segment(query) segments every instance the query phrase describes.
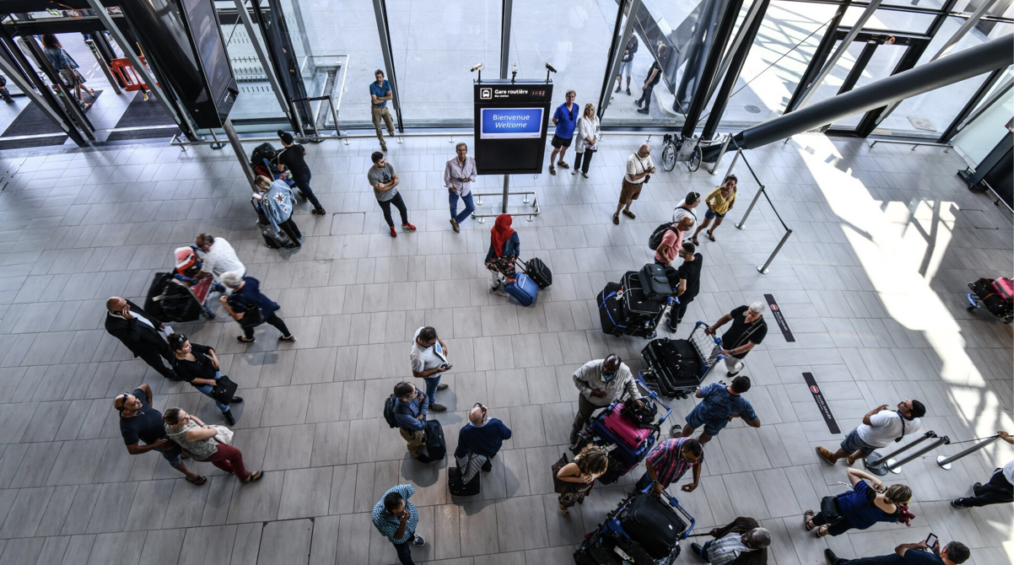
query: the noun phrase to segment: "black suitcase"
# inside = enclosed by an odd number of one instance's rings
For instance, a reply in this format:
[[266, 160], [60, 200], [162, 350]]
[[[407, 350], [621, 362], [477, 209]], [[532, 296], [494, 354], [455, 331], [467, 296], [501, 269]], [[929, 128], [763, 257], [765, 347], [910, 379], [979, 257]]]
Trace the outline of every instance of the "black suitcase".
[[519, 261], [525, 273], [536, 283], [539, 289], [544, 289], [550, 286], [553, 281], [551, 271], [541, 259], [537, 258], [533, 258], [526, 262]]
[[479, 494], [481, 490], [481, 474], [479, 471], [467, 485], [462, 480], [462, 472], [456, 467], [448, 467], [448, 486], [450, 493], [454, 496], [473, 496]]
[[579, 548], [574, 552], [573, 557], [576, 565], [618, 565], [623, 561], [620, 557], [614, 553], [614, 543], [607, 537], [602, 535], [602, 528], [600, 527], [596, 530], [587, 534]]
[[671, 556], [677, 542], [685, 533], [687, 525], [682, 517], [658, 497], [646, 492], [635, 495], [621, 515], [620, 520], [623, 531], [653, 558], [659, 559]]
[[609, 283], [597, 297], [598, 308], [603, 333], [619, 337], [624, 335], [643, 337], [649, 339], [655, 337], [657, 327], [661, 314], [661, 308], [654, 312], [634, 312], [629, 309], [627, 298], [619, 299], [615, 297], [621, 287], [619, 283]]
[[436, 420], [426, 420], [424, 443], [418, 460], [422, 462], [427, 463], [442, 460], [446, 455], [446, 444], [442, 427], [440, 423]]
[[251, 155], [250, 165], [254, 168], [265, 165], [264, 160], [265, 159], [271, 162], [271, 164], [275, 164], [278, 153], [276, 148], [269, 143], [263, 143], [254, 149]]
[[143, 310], [161, 322], [185, 322], [197, 320], [205, 313], [203, 307], [183, 282], [174, 279], [173, 273], [157, 273], [154, 277], [144, 301]]
[[640, 273], [631, 271], [624, 274], [620, 282], [624, 292], [625, 312], [627, 320], [646, 320], [658, 317], [668, 301], [662, 296], [650, 297], [643, 289]]
[[697, 390], [701, 384], [704, 374], [704, 362], [689, 339], [673, 339], [663, 338], [654, 340], [647, 344], [642, 351], [642, 356], [647, 367], [646, 375], [650, 378], [649, 384], [654, 384], [660, 393], [671, 398], [686, 397]]
[[671, 286], [664, 266], [656, 263], [652, 263], [644, 266], [638, 274], [639, 281], [645, 298], [649, 299], [662, 298], [673, 294], [676, 290]]

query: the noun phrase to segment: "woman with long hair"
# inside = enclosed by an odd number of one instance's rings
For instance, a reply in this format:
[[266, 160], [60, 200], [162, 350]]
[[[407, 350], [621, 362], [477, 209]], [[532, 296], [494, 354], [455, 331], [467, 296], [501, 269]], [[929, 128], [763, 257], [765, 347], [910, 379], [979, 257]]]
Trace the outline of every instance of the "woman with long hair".
[[738, 192], [736, 175], [729, 174], [725, 178], [723, 185], [717, 188], [709, 194], [705, 200], [708, 206], [703, 222], [694, 230], [691, 240], [695, 245], [699, 245], [697, 237], [700, 231], [708, 227], [714, 218], [714, 223], [707, 232], [707, 238], [712, 242], [716, 241], [713, 233], [722, 222], [727, 212], [733, 208]]
[[512, 217], [507, 214], [501, 214], [496, 219], [495, 224], [491, 231], [491, 244], [485, 259], [485, 267], [492, 272], [492, 282], [490, 288], [492, 292], [498, 290], [500, 285], [515, 277], [515, 262], [519, 255], [520, 249], [520, 243], [518, 235], [512, 227]]
[[573, 461], [561, 468], [557, 474], [557, 478], [562, 481], [574, 484], [576, 488], [572, 491], [559, 495], [559, 510], [563, 516], [569, 516], [569, 508], [578, 503], [582, 503], [591, 491], [595, 481], [608, 470], [608, 458], [604, 450], [591, 444], [583, 448]]
[[592, 157], [596, 151], [600, 128], [600, 122], [596, 114], [596, 109], [594, 103], [586, 103], [582, 119], [577, 120], [576, 155], [572, 174], [575, 175], [580, 172], [582, 162], [582, 173], [584, 178], [588, 178], [588, 174]]
[[853, 528], [864, 530], [879, 522], [903, 523], [908, 526], [914, 517], [907, 508], [912, 496], [912, 488], [903, 484], [897, 484], [886, 487], [880, 480], [869, 473], [850, 467], [846, 472], [854, 488], [835, 497], [826, 497], [822, 502], [822, 511], [817, 513], [812, 510], [806, 511], [804, 515], [806, 530], [815, 532], [815, 537], [838, 536]]
[[68, 88], [73, 87], [79, 103], [86, 110], [93, 104], [84, 102], [82, 93], [83, 89], [95, 97], [95, 91], [84, 86], [86, 79], [76, 70], [80, 67], [75, 60], [68, 54], [54, 34], [43, 34], [41, 38], [44, 53], [51, 64], [58, 73], [60, 78]]

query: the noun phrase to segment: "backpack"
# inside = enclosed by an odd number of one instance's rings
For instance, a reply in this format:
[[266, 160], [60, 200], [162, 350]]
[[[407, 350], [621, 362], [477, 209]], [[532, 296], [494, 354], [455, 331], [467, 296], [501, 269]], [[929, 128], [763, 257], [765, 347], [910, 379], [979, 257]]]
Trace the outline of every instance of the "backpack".
[[660, 245], [665, 234], [668, 230], [672, 230], [678, 236], [679, 232], [674, 226], [676, 222], [668, 222], [657, 227], [651, 235], [649, 239], [649, 248], [652, 250], [657, 250]]
[[401, 404], [395, 395], [391, 394], [386, 400], [385, 402], [383, 414], [386, 421], [391, 428], [398, 428], [400, 427], [395, 417], [396, 413], [401, 413], [414, 416], [411, 410], [406, 406]]

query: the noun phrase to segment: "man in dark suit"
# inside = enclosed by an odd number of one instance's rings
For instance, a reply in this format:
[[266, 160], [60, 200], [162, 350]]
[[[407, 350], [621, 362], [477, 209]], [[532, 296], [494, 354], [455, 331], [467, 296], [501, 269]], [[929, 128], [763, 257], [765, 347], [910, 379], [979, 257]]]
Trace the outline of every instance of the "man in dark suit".
[[752, 518], [740, 517], [724, 527], [712, 529], [709, 534], [715, 538], [702, 546], [696, 543], [691, 543], [691, 550], [705, 562], [724, 563], [731, 565], [767, 565], [767, 548], [771, 543], [770, 533], [764, 528], [760, 527], [757, 521]]
[[159, 331], [164, 325], [133, 303], [121, 297], [110, 297], [106, 304], [108, 313], [105, 320], [105, 328], [107, 332], [118, 339], [132, 352], [134, 356], [143, 360], [166, 378], [180, 380], [171, 368], [167, 367], [160, 358], [166, 359], [168, 364], [172, 363], [172, 353], [166, 340]]

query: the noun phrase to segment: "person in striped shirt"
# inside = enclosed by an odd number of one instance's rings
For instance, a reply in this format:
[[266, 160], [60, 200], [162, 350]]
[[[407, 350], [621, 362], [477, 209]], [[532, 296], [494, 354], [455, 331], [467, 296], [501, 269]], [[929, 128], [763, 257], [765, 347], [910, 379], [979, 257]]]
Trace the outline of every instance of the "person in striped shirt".
[[408, 499], [416, 492], [414, 486], [410, 484], [402, 484], [389, 489], [375, 506], [372, 512], [372, 521], [377, 530], [393, 544], [398, 554], [401, 565], [415, 565], [411, 556], [410, 542], [416, 546], [425, 546], [425, 540], [420, 536], [415, 534], [415, 530], [418, 523], [418, 510]]
[[663, 441], [651, 451], [645, 462], [647, 471], [641, 479], [636, 483], [636, 491], [639, 492], [651, 485], [654, 494], [659, 495], [667, 486], [680, 480], [687, 471], [693, 467], [693, 482], [681, 487], [684, 492], [691, 492], [698, 487], [701, 468], [703, 461], [703, 447], [697, 439], [686, 437], [678, 437]]

